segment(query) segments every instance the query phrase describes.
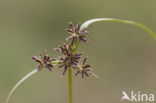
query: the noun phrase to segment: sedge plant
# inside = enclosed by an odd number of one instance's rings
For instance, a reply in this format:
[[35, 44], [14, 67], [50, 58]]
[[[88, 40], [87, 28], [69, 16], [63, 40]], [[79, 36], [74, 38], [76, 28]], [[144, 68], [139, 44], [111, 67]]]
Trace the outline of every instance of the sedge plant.
[[87, 21], [80, 25], [81, 24], [77, 24], [75, 27], [70, 21], [69, 25], [69, 29], [65, 30], [69, 33], [69, 35], [66, 39], [67, 43], [65, 43], [61, 45], [57, 48], [54, 48], [55, 51], [60, 53], [60, 56], [56, 58], [52, 58], [48, 55], [46, 51], [45, 52], [44, 54], [40, 54], [37, 58], [37, 56], [32, 56], [32, 59], [36, 62], [38, 63], [37, 67], [29, 73], [16, 83], [14, 87], [11, 90], [8, 95], [5, 103], [8, 103], [10, 98], [20, 84], [33, 75], [45, 69], [47, 69], [51, 72], [56, 68], [62, 68], [63, 70], [62, 75], [65, 75], [67, 71], [68, 79], [68, 103], [73, 103], [72, 100], [72, 78], [73, 74], [72, 71], [76, 71], [75, 76], [80, 75], [81, 75], [82, 79], [83, 79], [86, 77], [93, 76], [98, 78], [98, 77], [94, 72], [93, 74], [92, 66], [89, 64], [87, 64], [87, 58], [84, 57], [82, 52], [78, 52], [78, 47], [81, 42], [89, 43], [87, 42], [91, 41], [87, 39], [88, 32], [86, 30], [89, 25], [96, 22], [110, 21], [111, 22], [119, 22], [121, 23], [133, 25], [139, 27], [143, 29], [147, 32], [155, 39], [156, 39], [156, 36], [154, 32], [153, 32], [147, 27], [146, 26], [136, 22], [132, 21], [119, 19], [111, 18], [95, 18], [97, 19], [92, 19]]

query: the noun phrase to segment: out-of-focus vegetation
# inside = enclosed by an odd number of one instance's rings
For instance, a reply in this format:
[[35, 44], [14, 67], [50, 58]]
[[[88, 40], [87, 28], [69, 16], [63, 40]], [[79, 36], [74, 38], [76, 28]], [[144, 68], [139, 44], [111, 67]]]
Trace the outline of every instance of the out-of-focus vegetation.
[[[156, 22], [155, 18], [156, 0], [88, 0], [83, 0], [75, 1], [71, 0], [67, 1], [51, 0], [26, 0], [28, 1], [20, 0], [1, 0], [0, 3], [0, 76], [0, 102], [4, 102], [9, 91], [18, 80], [37, 66], [31, 59], [30, 56], [35, 55], [42, 50], [42, 53], [46, 48], [52, 57], [58, 56], [53, 52], [53, 48], [58, 46], [68, 35], [65, 30], [69, 21], [76, 23], [83, 22], [89, 19], [103, 17], [110, 17], [133, 20], [149, 26], [155, 33]], [[106, 102], [120, 102], [121, 95], [121, 91], [124, 90], [128, 91], [132, 90], [155, 93], [156, 89], [155, 75], [156, 71], [155, 67], [156, 55], [156, 41], [141, 29], [130, 25], [106, 22], [104, 23], [98, 23], [94, 24], [88, 28], [89, 34], [88, 38], [91, 39], [91, 44], [79, 47], [88, 55], [89, 59], [93, 66], [94, 72], [100, 76], [100, 80], [92, 77], [82, 81], [81, 78], [73, 78], [73, 89], [74, 103], [93, 103], [97, 102], [101, 103]], [[11, 98], [10, 102], [13, 103], [54, 103], [60, 103], [67, 102], [67, 76], [62, 78], [61, 75], [62, 70], [55, 70], [51, 73], [45, 70], [35, 75], [20, 86]]]

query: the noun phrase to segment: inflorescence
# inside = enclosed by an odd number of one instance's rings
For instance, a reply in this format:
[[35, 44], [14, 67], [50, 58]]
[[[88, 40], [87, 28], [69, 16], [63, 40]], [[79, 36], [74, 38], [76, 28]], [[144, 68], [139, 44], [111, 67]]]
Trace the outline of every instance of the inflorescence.
[[93, 71], [92, 73], [91, 65], [86, 63], [87, 58], [86, 58], [81, 62], [82, 57], [83, 53], [77, 52], [78, 46], [81, 41], [86, 42], [86, 43], [90, 41], [87, 39], [87, 35], [88, 33], [85, 28], [81, 30], [80, 29], [80, 24], [77, 24], [76, 28], [70, 21], [69, 25], [69, 29], [65, 30], [71, 35], [65, 39], [68, 41], [70, 41], [69, 45], [64, 43], [64, 44], [58, 47], [53, 49], [61, 54], [58, 58], [50, 58], [50, 55], [49, 57], [46, 51], [43, 56], [40, 53], [40, 57], [32, 56], [32, 59], [39, 63], [37, 67], [38, 71], [39, 71], [43, 68], [49, 69], [49, 71], [53, 71], [51, 70], [56, 66], [54, 65], [58, 65], [58, 68], [62, 68], [64, 69], [62, 75], [66, 75], [65, 74], [68, 69], [73, 69], [78, 71], [75, 74], [75, 76], [79, 74], [84, 78], [85, 76], [89, 77], [89, 75], [94, 75]]

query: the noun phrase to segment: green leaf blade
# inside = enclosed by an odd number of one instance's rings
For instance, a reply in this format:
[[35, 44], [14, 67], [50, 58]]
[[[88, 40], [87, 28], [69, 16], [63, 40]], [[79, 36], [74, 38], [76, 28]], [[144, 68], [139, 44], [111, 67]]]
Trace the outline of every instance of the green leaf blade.
[[9, 93], [9, 95], [8, 95], [5, 103], [9, 103], [8, 102], [10, 98], [17, 88], [17, 86], [18, 88], [20, 84], [21, 84], [27, 79], [38, 72], [38, 71], [39, 70], [35, 69], [29, 73], [17, 82], [14, 86]]
[[118, 22], [126, 24], [134, 25], [143, 29], [147, 32], [155, 39], [156, 39], [156, 34], [146, 26], [142, 24], [132, 21], [128, 20], [125, 20], [113, 18], [95, 18], [97, 19], [92, 19], [87, 21], [82, 24], [80, 28], [81, 30], [88, 27], [89, 25], [96, 22], [107, 21], [114, 22]]

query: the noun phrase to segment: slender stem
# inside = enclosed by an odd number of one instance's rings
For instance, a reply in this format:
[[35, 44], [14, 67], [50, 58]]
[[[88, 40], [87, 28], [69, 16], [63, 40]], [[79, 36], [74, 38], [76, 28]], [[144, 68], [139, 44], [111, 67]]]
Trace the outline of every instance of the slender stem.
[[74, 42], [72, 48], [72, 50], [74, 50], [77, 42], [77, 37], [75, 37]]
[[[68, 68], [68, 98], [70, 99], [68, 101], [69, 101], [69, 103], [72, 103], [72, 70], [70, 68]], [[77, 50], [79, 44], [79, 40], [78, 43], [77, 43], [77, 38], [75, 38], [75, 40], [74, 40], [74, 44], [73, 44], [72, 50], [73, 50], [73, 54], [75, 54]], [[76, 45], [76, 44], [78, 44]]]
[[68, 70], [68, 94], [69, 98], [68, 96], [69, 100], [69, 103], [72, 103], [72, 72], [70, 68]]
[[80, 42], [80, 39], [79, 41], [78, 39], [77, 44], [74, 49], [73, 52], [75, 54], [77, 50], [78, 46]]

